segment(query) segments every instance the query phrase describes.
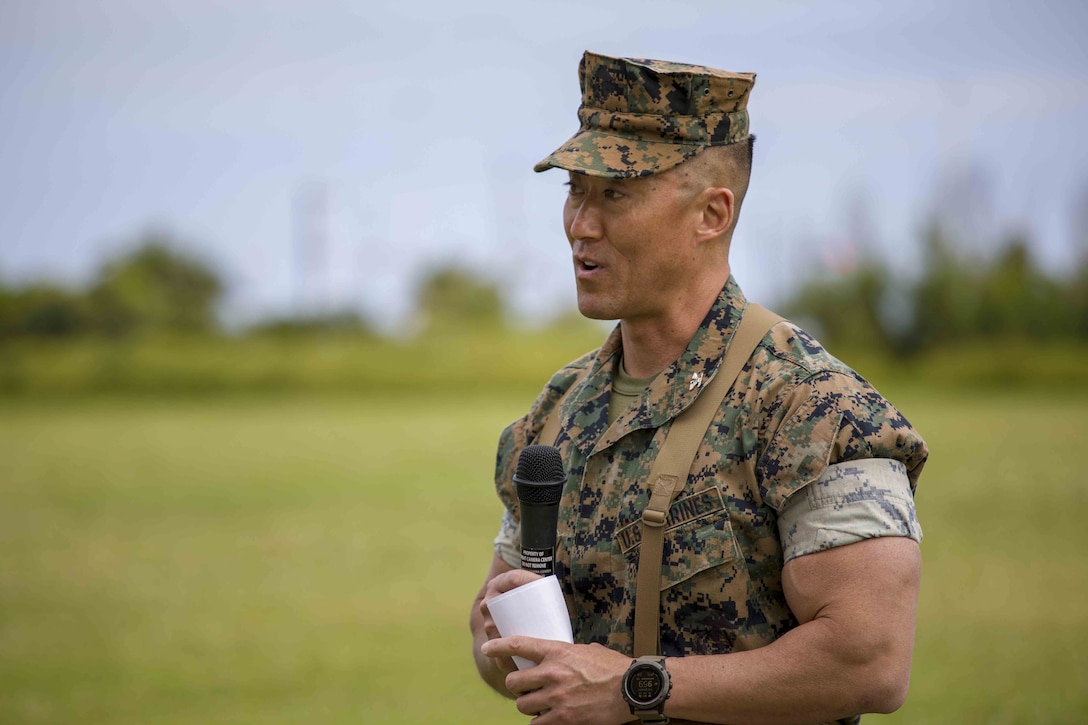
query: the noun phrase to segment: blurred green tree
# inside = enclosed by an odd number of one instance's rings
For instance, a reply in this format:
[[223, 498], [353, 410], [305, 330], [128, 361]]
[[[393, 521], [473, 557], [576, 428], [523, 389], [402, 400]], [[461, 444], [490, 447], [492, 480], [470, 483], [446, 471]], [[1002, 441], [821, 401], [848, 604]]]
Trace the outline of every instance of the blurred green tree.
[[86, 332], [92, 324], [93, 314], [83, 294], [48, 284], [35, 284], [21, 289], [0, 289], [0, 339], [16, 336], [59, 337]]
[[1072, 312], [1074, 328], [1079, 339], [1088, 340], [1088, 183], [1079, 196], [1078, 203], [1074, 209], [1071, 235], [1075, 262], [1072, 276], [1066, 291], [1066, 302]]
[[482, 279], [472, 272], [454, 264], [434, 268], [425, 274], [419, 286], [417, 297], [416, 312], [424, 329], [432, 331], [444, 329], [462, 329], [469, 327], [484, 329], [500, 327], [503, 320], [503, 300], [497, 285]]
[[1077, 272], [1061, 280], [1047, 275], [1033, 260], [1030, 241], [1024, 234], [1010, 235], [999, 254], [988, 260], [963, 251], [965, 247], [947, 233], [941, 223], [934, 221], [923, 234], [924, 260], [920, 276], [915, 281], [895, 280], [882, 262], [871, 258], [844, 276], [816, 278], [804, 285], [784, 308], [791, 317], [814, 320], [819, 335], [827, 341], [878, 348], [904, 356], [934, 348], [981, 340], [1017, 339], [1030, 340], [1088, 339], [1088, 260], [1081, 264]]
[[1070, 283], [1065, 290], [1065, 299], [1071, 314], [1074, 333], [1079, 339], [1088, 340], [1088, 259], [1086, 259], [1078, 266]]
[[922, 276], [915, 287], [913, 295], [913, 323], [910, 331], [908, 348], [914, 350], [957, 341], [972, 336], [983, 313], [980, 305], [978, 272], [979, 264], [967, 263], [958, 252], [955, 240], [949, 236], [939, 221], [933, 221], [923, 234], [924, 259]]
[[979, 318], [976, 326], [978, 334], [983, 337], [1011, 336], [1035, 339], [1052, 339], [1063, 336], [1068, 337], [1075, 326], [1074, 315], [1063, 299], [1063, 292], [1059, 284], [1042, 273], [1032, 260], [1027, 239], [1020, 234], [1010, 240], [1004, 253], [998, 257], [979, 283]]
[[890, 276], [886, 269], [874, 262], [867, 261], [846, 275], [816, 279], [804, 286], [785, 308], [788, 315], [801, 319], [807, 318], [816, 321], [819, 336], [830, 340], [863, 344], [877, 344], [886, 350], [897, 348], [897, 341], [893, 334], [896, 327], [883, 321], [884, 296], [890, 285]]
[[172, 249], [168, 238], [158, 234], [147, 236], [135, 250], [104, 265], [89, 295], [100, 328], [107, 333], [120, 334], [147, 331], [171, 331], [191, 333], [209, 333], [218, 330], [217, 306], [223, 291], [223, 284], [213, 269], [202, 262]]
[[248, 328], [247, 332], [252, 335], [285, 338], [301, 338], [339, 336], [374, 338], [376, 334], [365, 317], [356, 311], [346, 310], [315, 315], [273, 318], [265, 320]]

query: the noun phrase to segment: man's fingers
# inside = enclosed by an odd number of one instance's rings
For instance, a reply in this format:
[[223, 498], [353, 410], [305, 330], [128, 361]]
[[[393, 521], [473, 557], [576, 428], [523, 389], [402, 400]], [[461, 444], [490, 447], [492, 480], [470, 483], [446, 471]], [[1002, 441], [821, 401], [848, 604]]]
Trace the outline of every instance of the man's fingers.
[[488, 583], [485, 594], [479, 605], [479, 610], [483, 620], [485, 634], [490, 639], [499, 638], [500, 634], [495, 625], [488, 607], [488, 601], [494, 597], [535, 580], [542, 578], [538, 575], [524, 570], [512, 570], [495, 575]]
[[525, 715], [536, 717], [541, 715], [547, 712], [547, 708], [541, 698], [535, 697], [533, 693], [530, 693], [517, 698], [516, 705], [518, 711]]
[[484, 629], [485, 634], [489, 640], [496, 639], [501, 636], [492, 619], [485, 620]]
[[519, 569], [515, 569], [510, 571], [499, 574], [492, 578], [489, 583], [489, 597], [506, 592], [540, 578], [540, 575], [527, 571]]
[[562, 642], [519, 636], [513, 636], [489, 640], [481, 646], [481, 653], [490, 657], [509, 657], [518, 656], [539, 663], [549, 654], [553, 652], [559, 647], [569, 646]]

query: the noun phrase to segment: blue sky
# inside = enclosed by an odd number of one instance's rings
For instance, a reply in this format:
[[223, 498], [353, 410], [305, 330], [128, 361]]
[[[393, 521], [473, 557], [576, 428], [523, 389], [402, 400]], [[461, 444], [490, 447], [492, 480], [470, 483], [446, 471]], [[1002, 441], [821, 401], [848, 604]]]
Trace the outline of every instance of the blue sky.
[[518, 311], [534, 317], [549, 314], [573, 301], [573, 280], [559, 217], [562, 173], [533, 174], [530, 167], [575, 131], [578, 96], [576, 66], [583, 50], [699, 63], [760, 74], [749, 108], [758, 139], [753, 184], [734, 243], [734, 271], [749, 296], [773, 303], [820, 259], [835, 265], [864, 237], [905, 277], [917, 269], [919, 228], [942, 207], [970, 234], [980, 254], [1011, 230], [1027, 231], [1040, 262], [1057, 273], [1084, 251], [1072, 232], [1077, 210], [1088, 203], [1088, 42], [1082, 42], [1088, 11], [1083, 3], [883, 2], [504, 2], [416, 3], [169, 0], [32, 2], [21, 0], [0, 5], [0, 276], [11, 283], [44, 278], [77, 283], [148, 229], [163, 229], [223, 270], [232, 286], [225, 313], [234, 321], [297, 310], [357, 307], [392, 328], [405, 319], [415, 282], [430, 265], [456, 260], [501, 283]]

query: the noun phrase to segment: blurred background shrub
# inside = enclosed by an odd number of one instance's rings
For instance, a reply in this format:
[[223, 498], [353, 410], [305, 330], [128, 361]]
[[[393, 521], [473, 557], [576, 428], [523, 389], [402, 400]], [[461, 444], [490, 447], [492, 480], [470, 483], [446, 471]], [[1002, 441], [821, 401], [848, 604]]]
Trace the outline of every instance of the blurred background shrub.
[[[374, 392], [407, 384], [419, 389], [536, 386], [563, 360], [598, 345], [608, 325], [584, 320], [572, 309], [543, 324], [527, 325], [508, 310], [500, 287], [457, 262], [430, 267], [417, 282], [413, 313], [398, 330], [382, 332], [357, 309], [261, 319], [241, 329], [225, 329], [217, 313], [229, 286], [215, 266], [182, 252], [167, 235], [157, 233], [138, 240], [127, 253], [105, 260], [89, 285], [81, 287], [39, 281], [0, 284], [0, 395], [120, 392], [322, 390]], [[934, 385], [1063, 385], [1088, 389], [1088, 256], [1059, 276], [1047, 273], [1033, 260], [1029, 239], [1013, 235], [986, 257], [972, 253], [934, 221], [921, 236], [925, 262], [919, 270], [903, 271], [879, 255], [866, 255], [839, 269], [816, 268], [778, 308], [819, 337], [831, 350], [872, 376], [923, 378]]]

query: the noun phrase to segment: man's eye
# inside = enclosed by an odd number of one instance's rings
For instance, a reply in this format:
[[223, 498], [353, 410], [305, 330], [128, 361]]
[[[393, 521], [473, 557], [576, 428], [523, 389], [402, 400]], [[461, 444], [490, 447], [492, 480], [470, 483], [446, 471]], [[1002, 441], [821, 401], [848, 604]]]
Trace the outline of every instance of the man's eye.
[[581, 193], [581, 189], [577, 185], [572, 182], [568, 181], [569, 182], [564, 182], [564, 186], [566, 186], [568, 195], [573, 196], [577, 195]]
[[617, 189], [608, 188], [603, 191], [605, 198], [612, 200], [617, 200], [623, 198], [623, 193]]

